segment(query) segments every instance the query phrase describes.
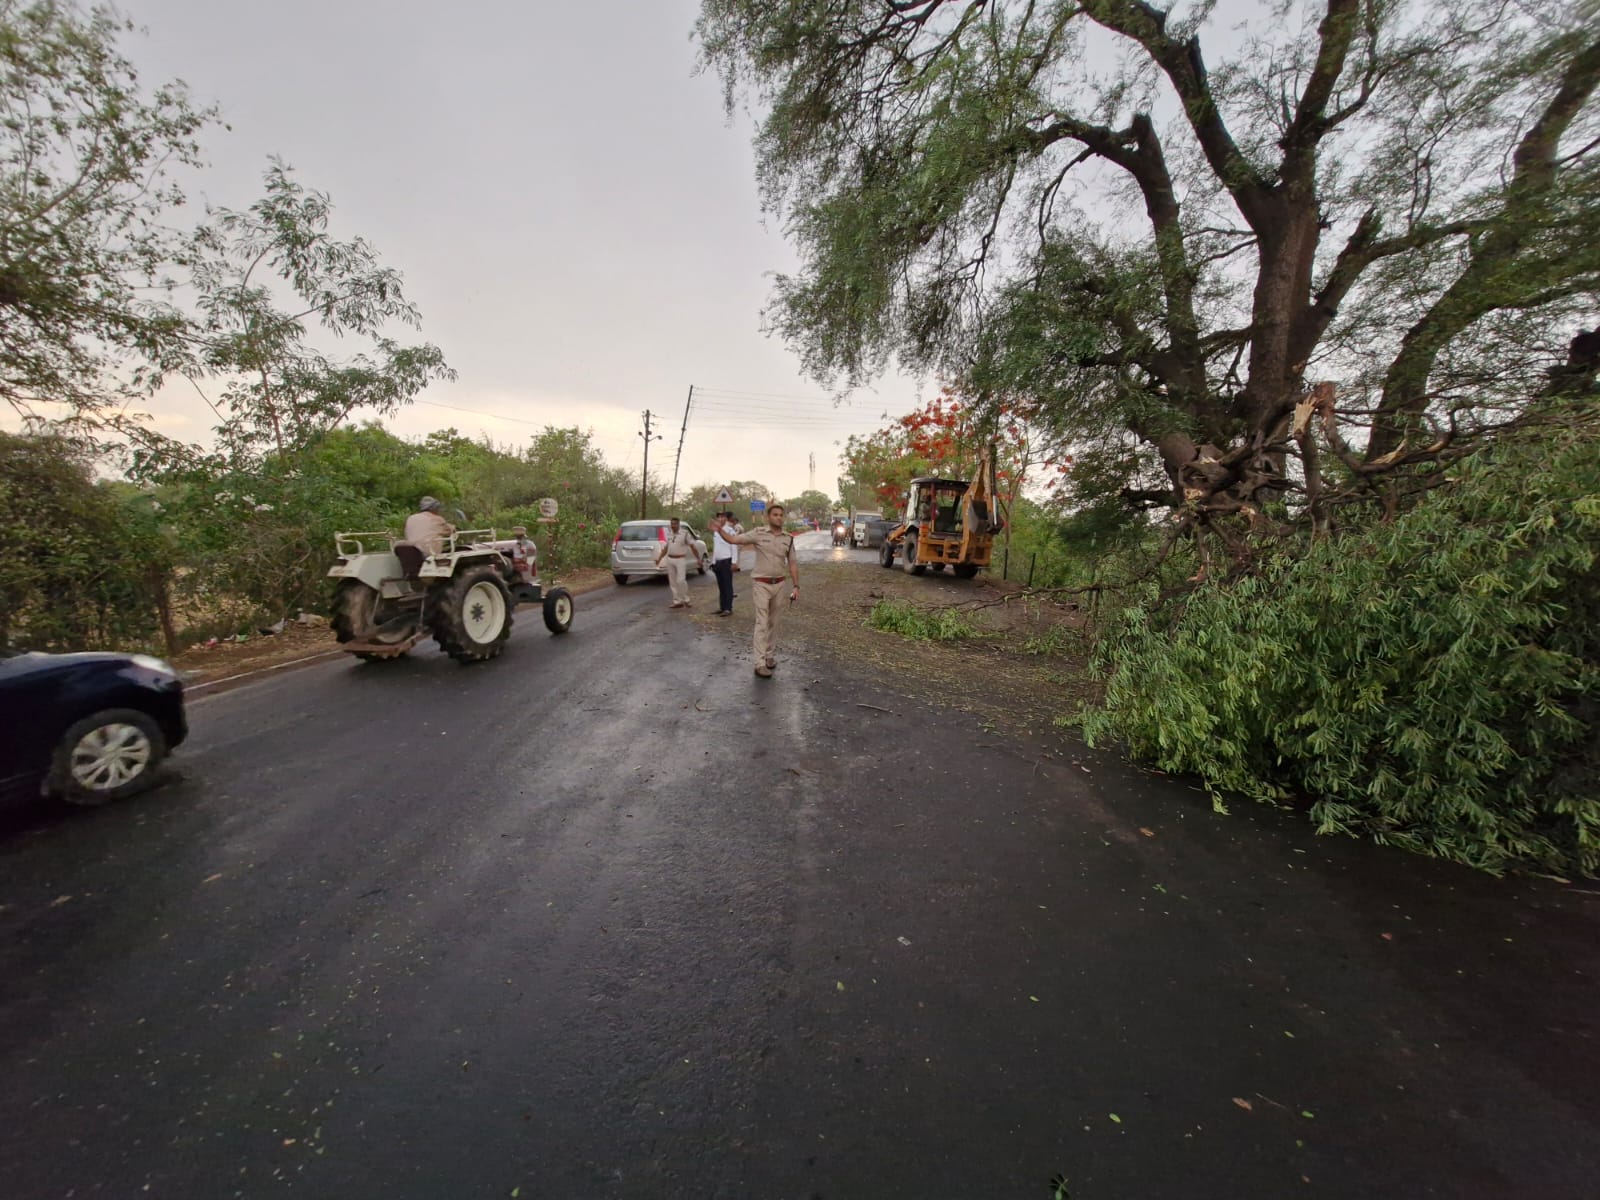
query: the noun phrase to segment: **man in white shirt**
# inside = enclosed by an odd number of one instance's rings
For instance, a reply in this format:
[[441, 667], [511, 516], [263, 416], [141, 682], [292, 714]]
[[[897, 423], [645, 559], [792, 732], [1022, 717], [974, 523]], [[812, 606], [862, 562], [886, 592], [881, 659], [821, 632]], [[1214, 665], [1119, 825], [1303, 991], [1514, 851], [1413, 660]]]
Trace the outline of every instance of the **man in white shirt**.
[[673, 598], [669, 608], [685, 608], [691, 605], [687, 582], [687, 562], [692, 555], [700, 569], [704, 570], [704, 561], [699, 547], [686, 528], [681, 527], [679, 517], [670, 518], [668, 535], [656, 557], [658, 565], [664, 560]]
[[[732, 575], [737, 566], [738, 554], [737, 548], [724, 536], [724, 532], [733, 532], [733, 526], [719, 528], [714, 531], [714, 559], [712, 568], [718, 584], [719, 604], [718, 616], [731, 615], [734, 595]], [[725, 520], [731, 520], [732, 512], [723, 512], [716, 515]]]

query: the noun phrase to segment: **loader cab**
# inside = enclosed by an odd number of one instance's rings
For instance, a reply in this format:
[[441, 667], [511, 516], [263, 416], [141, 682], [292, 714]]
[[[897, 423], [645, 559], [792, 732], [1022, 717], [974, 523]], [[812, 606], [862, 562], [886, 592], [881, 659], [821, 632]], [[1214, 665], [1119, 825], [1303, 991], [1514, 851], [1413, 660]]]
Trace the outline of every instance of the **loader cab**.
[[963, 529], [963, 502], [969, 487], [969, 481], [929, 476], [911, 480], [905, 521], [918, 527], [925, 534], [960, 536]]

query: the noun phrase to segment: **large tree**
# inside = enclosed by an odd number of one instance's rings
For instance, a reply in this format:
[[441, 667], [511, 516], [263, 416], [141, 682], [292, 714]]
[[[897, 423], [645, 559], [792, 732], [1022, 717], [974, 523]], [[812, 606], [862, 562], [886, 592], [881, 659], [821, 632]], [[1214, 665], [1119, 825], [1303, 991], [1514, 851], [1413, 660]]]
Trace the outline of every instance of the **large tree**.
[[168, 172], [175, 166], [198, 164], [197, 134], [214, 113], [192, 105], [181, 83], [146, 89], [116, 45], [130, 27], [107, 7], [84, 11], [67, 2], [0, 0], [0, 398], [23, 417], [82, 418], [97, 425], [117, 416], [129, 398], [144, 392], [139, 366], [169, 348], [181, 325], [154, 303], [170, 288], [169, 271], [184, 256], [184, 239], [166, 223], [183, 198]]
[[1593, 324], [1600, 290], [1599, 40], [1580, 3], [1538, 6], [1476, 0], [1366, 0], [1159, 7], [1132, 0], [706, 0], [697, 29], [706, 62], [722, 74], [731, 104], [750, 93], [764, 109], [757, 145], [764, 196], [802, 252], [800, 272], [779, 278], [768, 319], [819, 376], [859, 383], [895, 357], [914, 369], [942, 370], [973, 394], [1029, 398], [1058, 435], [1098, 447], [1129, 499], [1181, 508], [1179, 527], [1231, 528], [1230, 513], [1258, 521], [1264, 502], [1303, 492], [1297, 512], [1327, 524], [1331, 495], [1383, 492], [1382, 475], [1441, 454], [1525, 404], [1582, 323]]

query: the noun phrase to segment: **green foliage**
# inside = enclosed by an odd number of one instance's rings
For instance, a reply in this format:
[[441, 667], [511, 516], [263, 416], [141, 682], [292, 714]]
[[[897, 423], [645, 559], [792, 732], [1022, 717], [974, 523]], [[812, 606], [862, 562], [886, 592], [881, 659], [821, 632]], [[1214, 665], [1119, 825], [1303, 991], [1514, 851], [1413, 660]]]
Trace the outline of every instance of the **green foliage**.
[[[302, 451], [359, 409], [387, 416], [407, 404], [430, 382], [454, 377], [435, 345], [400, 345], [386, 334], [393, 324], [417, 328], [421, 315], [403, 295], [400, 274], [382, 263], [365, 239], [337, 240], [330, 231], [332, 204], [326, 195], [303, 187], [284, 164], [275, 161], [265, 174], [263, 196], [244, 211], [217, 209], [195, 236], [191, 283], [198, 296], [185, 343], [192, 348], [164, 365], [216, 393], [207, 398], [219, 415], [218, 448], [232, 470], [246, 470], [273, 454], [280, 458]], [[323, 338], [365, 341], [368, 349], [342, 360], [331, 359], [313, 343], [313, 331]]]
[[154, 637], [157, 625], [156, 590], [167, 564], [167, 550], [156, 528], [149, 498], [134, 490], [94, 483], [92, 456], [79, 444], [58, 435], [34, 436], [0, 433], [0, 510], [8, 515], [0, 525], [0, 646], [45, 650], [79, 650], [144, 645]]
[[163, 272], [184, 256], [180, 241], [164, 224], [165, 214], [183, 201], [165, 172], [173, 165], [199, 165], [196, 133], [215, 116], [211, 110], [193, 108], [181, 83], [166, 84], [147, 94], [130, 63], [117, 52], [117, 39], [132, 27], [107, 7], [85, 12], [68, 2], [0, 0], [0, 395], [19, 413], [30, 414], [39, 402], [68, 404], [79, 417], [108, 419], [141, 390], [142, 378], [114, 381], [106, 372], [129, 356], [143, 360], [176, 350], [177, 325], [147, 302], [170, 287]]
[[820, 525], [827, 522], [833, 512], [833, 503], [829, 497], [816, 490], [806, 490], [797, 497], [784, 501], [786, 516], [791, 519], [803, 519], [815, 521]]
[[1198, 773], [1215, 793], [1232, 790], [1271, 803], [1306, 796], [1319, 831], [1360, 834], [1496, 872], [1517, 866], [1583, 876], [1600, 870], [1600, 448], [1591, 425], [1587, 437], [1552, 436], [1506, 443], [1459, 467], [1458, 480], [1389, 524], [1314, 544], [1301, 556], [1282, 555], [1234, 584], [1210, 583], [1163, 603], [1152, 594], [1125, 613], [1098, 649], [1099, 663], [1109, 674], [1104, 705], [1084, 720], [1091, 740], [1118, 739], [1167, 770]]
[[983, 631], [965, 614], [953, 609], [927, 610], [909, 601], [883, 598], [875, 603], [866, 622], [872, 628], [919, 640], [946, 641], [964, 640], [983, 636]]

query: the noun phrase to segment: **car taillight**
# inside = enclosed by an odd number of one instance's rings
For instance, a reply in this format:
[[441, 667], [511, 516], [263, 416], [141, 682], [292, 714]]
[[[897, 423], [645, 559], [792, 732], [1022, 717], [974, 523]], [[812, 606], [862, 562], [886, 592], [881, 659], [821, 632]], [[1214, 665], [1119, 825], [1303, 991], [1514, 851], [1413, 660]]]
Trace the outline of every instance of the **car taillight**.
[[622, 532], [620, 528], [614, 538], [613, 543], [614, 546], [620, 542], [622, 536]]

